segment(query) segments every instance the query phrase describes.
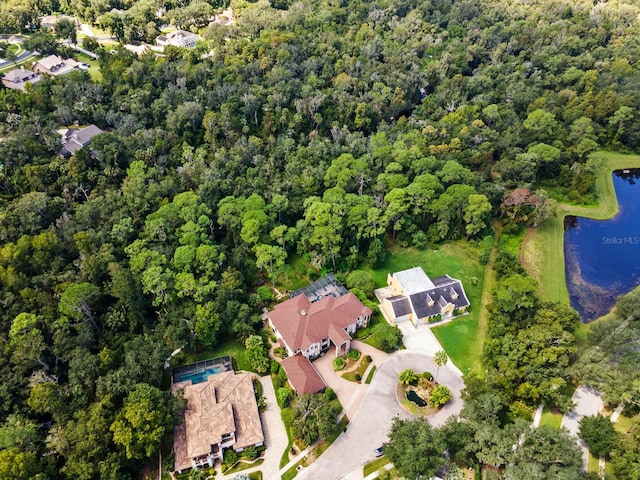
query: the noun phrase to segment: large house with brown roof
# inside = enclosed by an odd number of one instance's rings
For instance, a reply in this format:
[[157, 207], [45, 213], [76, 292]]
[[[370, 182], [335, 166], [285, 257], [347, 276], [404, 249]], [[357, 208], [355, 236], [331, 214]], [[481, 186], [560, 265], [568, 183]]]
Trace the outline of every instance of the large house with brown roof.
[[376, 295], [380, 300], [380, 308], [385, 317], [393, 324], [408, 320], [417, 326], [420, 322], [425, 323], [441, 319], [451, 318], [454, 314], [465, 312], [470, 305], [463, 287], [461, 281], [446, 275], [431, 279], [426, 274], [420, 266], [402, 271], [388, 274], [387, 282], [389, 286], [376, 291]]
[[350, 349], [351, 336], [358, 328], [367, 326], [373, 311], [368, 307], [364, 306], [354, 294], [349, 292], [337, 298], [331, 295], [325, 296], [312, 303], [307, 296], [303, 294], [298, 295], [278, 305], [271, 311], [267, 313], [269, 324], [279, 341], [287, 351], [289, 356], [300, 354], [309, 359], [314, 359], [334, 345], [336, 349], [336, 357], [345, 353]]
[[239, 453], [249, 446], [263, 446], [264, 437], [250, 373], [235, 374], [232, 370], [208, 376], [207, 381], [194, 384], [189, 380], [172, 384], [172, 393], [182, 390], [187, 403], [183, 423], [174, 429], [175, 470], [179, 473], [194, 468], [205, 466], [212, 466], [217, 459], [222, 460], [224, 449], [231, 448]]

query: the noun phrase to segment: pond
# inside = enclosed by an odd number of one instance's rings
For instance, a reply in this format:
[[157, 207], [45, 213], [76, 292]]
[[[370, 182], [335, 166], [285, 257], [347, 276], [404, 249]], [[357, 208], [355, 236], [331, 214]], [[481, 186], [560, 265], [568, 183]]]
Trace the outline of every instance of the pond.
[[609, 312], [615, 303], [618, 296], [627, 293], [640, 284], [640, 169], [613, 171], [613, 181], [619, 205], [619, 210], [616, 216], [609, 220], [602, 221], [570, 216], [565, 218], [565, 240], [564, 244], [566, 281], [572, 307], [576, 309], [584, 322], [589, 322]]
[[406, 395], [407, 399], [414, 403], [415, 404], [419, 407], [425, 407], [427, 404], [427, 402], [417, 395], [417, 394], [414, 390], [410, 390]]

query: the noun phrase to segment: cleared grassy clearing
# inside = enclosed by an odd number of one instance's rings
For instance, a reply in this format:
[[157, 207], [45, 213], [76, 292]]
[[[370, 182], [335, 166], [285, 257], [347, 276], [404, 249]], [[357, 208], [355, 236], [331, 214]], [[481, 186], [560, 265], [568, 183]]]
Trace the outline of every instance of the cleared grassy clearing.
[[[485, 329], [480, 328], [480, 316], [482, 301], [485, 268], [478, 261], [480, 253], [476, 246], [466, 241], [458, 241], [444, 244], [435, 249], [393, 248], [384, 264], [375, 270], [365, 266], [360, 267], [371, 272], [377, 288], [387, 286], [387, 274], [420, 265], [430, 278], [447, 274], [462, 281], [467, 296], [471, 304], [469, 314], [458, 318], [449, 323], [432, 329], [453, 363], [465, 373], [481, 371], [481, 358]], [[472, 284], [471, 278], [477, 279], [476, 285]]]
[[549, 426], [555, 429], [559, 430], [562, 422], [563, 414], [551, 412], [546, 406], [543, 411], [542, 418], [541, 416], [540, 426], [545, 425]]
[[544, 300], [556, 301], [567, 304], [569, 299], [566, 283], [564, 267], [564, 220], [567, 215], [572, 215], [601, 220], [609, 219], [618, 212], [618, 204], [611, 173], [615, 170], [629, 168], [640, 168], [640, 156], [623, 154], [612, 152], [600, 152], [602, 159], [602, 164], [596, 177], [596, 188], [598, 196], [598, 205], [574, 205], [560, 204], [556, 216], [535, 229], [531, 229], [526, 235], [522, 245], [520, 258], [529, 275], [536, 279], [539, 284], [539, 295]]

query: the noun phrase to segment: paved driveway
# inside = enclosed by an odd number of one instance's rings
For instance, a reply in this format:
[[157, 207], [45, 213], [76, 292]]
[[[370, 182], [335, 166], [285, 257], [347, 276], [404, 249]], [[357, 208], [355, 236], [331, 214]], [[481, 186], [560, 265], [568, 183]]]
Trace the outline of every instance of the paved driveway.
[[[379, 366], [359, 408], [345, 432], [311, 465], [296, 477], [302, 480], [335, 480], [348, 477], [357, 478], [356, 470], [361, 469], [363, 464], [374, 459], [373, 450], [386, 442], [393, 418], [409, 419], [414, 417], [401, 407], [396, 397], [396, 387], [398, 375], [401, 371], [411, 367], [417, 372], [428, 371], [435, 373], [437, 367], [429, 353], [423, 350], [406, 350], [394, 353]], [[438, 380], [452, 391], [453, 399], [441, 411], [429, 418], [430, 423], [435, 426], [442, 425], [449, 416], [458, 414], [462, 408], [460, 393], [464, 386], [462, 379], [458, 371], [449, 364], [440, 369]]]
[[[572, 400], [576, 406], [572, 411], [564, 415], [560, 426], [565, 428], [573, 435], [577, 437], [579, 430], [579, 423], [582, 418], [586, 416], [595, 416], [603, 409], [603, 401], [599, 392], [589, 387], [581, 386], [573, 393]], [[588, 464], [589, 451], [587, 446], [582, 440], [578, 439], [578, 445], [582, 448], [583, 454], [583, 464], [586, 472]]]

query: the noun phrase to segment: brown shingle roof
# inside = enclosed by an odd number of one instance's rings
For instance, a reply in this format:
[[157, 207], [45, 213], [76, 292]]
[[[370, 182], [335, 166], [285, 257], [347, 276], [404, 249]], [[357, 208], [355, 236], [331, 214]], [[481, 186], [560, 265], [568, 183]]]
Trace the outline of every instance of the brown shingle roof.
[[371, 315], [371, 309], [363, 305], [353, 293], [348, 293], [338, 298], [328, 296], [312, 304], [304, 295], [299, 295], [276, 306], [273, 311], [268, 313], [269, 318], [291, 350], [303, 350], [329, 336], [331, 325], [341, 330], [354, 323], [357, 317]]
[[184, 423], [174, 429], [175, 469], [180, 470], [191, 467], [191, 458], [208, 454], [211, 450], [211, 445], [221, 443], [223, 434], [235, 433], [236, 442], [233, 448], [237, 449], [265, 442], [250, 374], [244, 373], [225, 372], [208, 377], [208, 381], [192, 385], [190, 381], [173, 384], [171, 389], [174, 393], [179, 389], [183, 389], [187, 405], [184, 415]]
[[326, 388], [326, 385], [311, 362], [307, 358], [302, 355], [295, 355], [282, 360], [282, 365], [287, 375], [289, 382], [298, 394], [311, 394], [316, 393]]

